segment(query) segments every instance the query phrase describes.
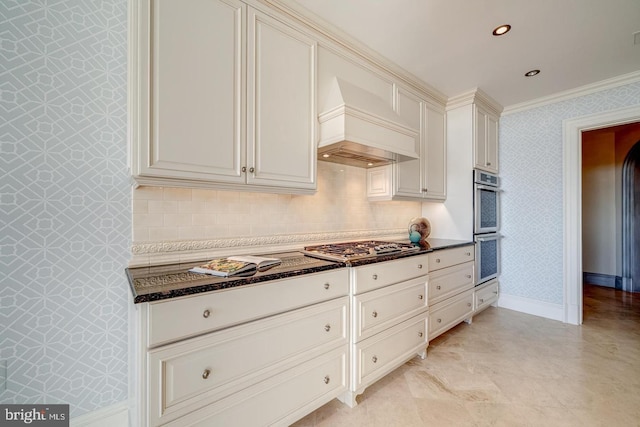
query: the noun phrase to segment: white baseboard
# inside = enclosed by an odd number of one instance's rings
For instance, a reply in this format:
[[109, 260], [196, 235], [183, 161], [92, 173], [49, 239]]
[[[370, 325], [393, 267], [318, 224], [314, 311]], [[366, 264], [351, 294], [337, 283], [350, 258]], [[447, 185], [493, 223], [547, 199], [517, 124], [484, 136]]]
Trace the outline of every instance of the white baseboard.
[[128, 427], [128, 402], [124, 401], [119, 403], [93, 411], [71, 419], [70, 422], [70, 427]]
[[554, 320], [563, 321], [564, 319], [564, 307], [560, 304], [554, 304], [545, 302], [522, 297], [505, 294], [500, 294], [498, 302], [498, 307], [505, 308]]

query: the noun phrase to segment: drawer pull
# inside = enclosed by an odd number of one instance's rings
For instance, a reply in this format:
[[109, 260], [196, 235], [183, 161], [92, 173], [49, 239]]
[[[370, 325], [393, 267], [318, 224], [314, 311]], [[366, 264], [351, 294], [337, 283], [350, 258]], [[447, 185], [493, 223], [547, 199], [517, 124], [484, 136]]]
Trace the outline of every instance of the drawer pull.
[[205, 309], [207, 310], [204, 310], [203, 315], [204, 318], [209, 318], [211, 314], [210, 310], [209, 309]]
[[327, 325], [326, 324], [324, 328], [325, 330], [325, 331], [329, 332], [331, 328], [331, 326], [332, 325], [328, 324]]
[[374, 355], [372, 358], [373, 363], [377, 363], [378, 358], [376, 358], [378, 357]]
[[484, 301], [484, 299], [480, 299], [480, 303], [483, 303]]
[[377, 311], [373, 311], [372, 314], [372, 315], [375, 319], [378, 315]]
[[418, 264], [418, 269], [422, 269], [423, 267], [423, 265], [422, 264]]
[[498, 291], [494, 291], [493, 293], [497, 295], [498, 293]]
[[419, 332], [418, 335], [419, 337], [423, 337], [423, 332]]
[[442, 321], [443, 320], [439, 318], [438, 320], [437, 318], [437, 323], [441, 323]]
[[325, 384], [329, 384], [330, 380], [330, 376], [326, 375], [323, 380]]
[[436, 288], [437, 290], [441, 290], [441, 285], [437, 285]]
[[330, 284], [329, 283], [325, 283], [324, 285], [324, 289], [327, 290], [330, 288]]
[[424, 298], [425, 297], [421, 294], [417, 296], [419, 297], [418, 298], [419, 300], [423, 300]]
[[378, 279], [378, 275], [377, 274], [373, 274], [372, 278], [374, 279], [372, 280], [377, 280]]
[[210, 375], [211, 372], [210, 369], [205, 369], [202, 374], [202, 378], [206, 380]]
[[467, 256], [471, 256], [471, 253], [470, 252], [466, 252], [465, 255]]
[[437, 262], [435, 263], [440, 263], [441, 261], [439, 258], [435, 260]]

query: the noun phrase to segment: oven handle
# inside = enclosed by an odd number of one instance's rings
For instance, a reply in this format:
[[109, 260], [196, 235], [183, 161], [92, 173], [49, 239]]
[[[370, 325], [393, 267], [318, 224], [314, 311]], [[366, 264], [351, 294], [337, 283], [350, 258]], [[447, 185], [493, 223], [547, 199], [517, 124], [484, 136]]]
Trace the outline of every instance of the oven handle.
[[498, 193], [504, 191], [495, 187], [483, 185], [480, 185], [476, 184], [475, 187], [476, 189], [483, 190], [492, 191]]
[[496, 240], [501, 238], [503, 236], [501, 235], [497, 235], [489, 237], [484, 237], [476, 236], [474, 240], [482, 242], [487, 241]]

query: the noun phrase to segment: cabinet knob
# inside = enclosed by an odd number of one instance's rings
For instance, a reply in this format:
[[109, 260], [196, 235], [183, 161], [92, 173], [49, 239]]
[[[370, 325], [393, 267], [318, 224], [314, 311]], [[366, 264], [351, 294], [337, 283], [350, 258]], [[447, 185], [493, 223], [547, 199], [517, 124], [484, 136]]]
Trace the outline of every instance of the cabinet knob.
[[436, 288], [437, 290], [441, 290], [441, 285], [437, 285]]
[[255, 168], [254, 167], [250, 167], [249, 171], [250, 173], [254, 173], [255, 172]]
[[422, 264], [418, 264], [417, 268], [418, 266], [418, 269], [422, 269], [423, 267], [423, 265]]
[[210, 310], [209, 309], [205, 309], [203, 313], [203, 317], [205, 318], [209, 318], [211, 314]]
[[427, 188], [423, 188], [422, 191], [423, 192], [428, 192], [428, 189]]
[[378, 275], [377, 274], [373, 274], [372, 278], [374, 279], [372, 280], [377, 280], [378, 279]]
[[471, 256], [471, 253], [470, 252], [466, 252], [465, 255], [467, 256]]
[[465, 276], [469, 279], [471, 279], [472, 276], [471, 275], [467, 275]]
[[441, 261], [439, 258], [435, 260], [436, 263], [440, 263]]
[[418, 335], [419, 337], [423, 337], [424, 333], [423, 335], [423, 332], [419, 332]]
[[375, 319], [378, 315], [377, 311], [373, 311], [372, 314], [372, 315]]
[[467, 306], [470, 307], [471, 307], [472, 304], [471, 303], [467, 303]]
[[206, 380], [210, 376], [211, 370], [209, 369], [205, 369], [202, 374], [202, 378]]
[[486, 166], [491, 166], [491, 162], [486, 162]]
[[378, 358], [376, 358], [378, 357], [374, 355], [372, 358], [373, 363], [377, 363]]
[[246, 166], [243, 166], [241, 169], [241, 170], [243, 173], [246, 172], [247, 169]]
[[425, 297], [421, 294], [417, 296], [419, 297], [418, 298], [419, 300], [423, 300], [424, 298]]
[[497, 295], [498, 293], [498, 291], [494, 291], [493, 293]]
[[327, 290], [330, 288], [330, 284], [329, 283], [325, 283], [324, 285], [324, 289]]
[[328, 325], [325, 325], [324, 330], [325, 328], [325, 331], [329, 332], [331, 328], [330, 324], [326, 324]]
[[441, 323], [442, 321], [443, 320], [439, 318], [438, 320], [437, 318], [437, 323]]
[[323, 380], [325, 384], [329, 384], [330, 380], [330, 376], [326, 375]]
[[480, 299], [480, 303], [483, 303], [484, 301], [484, 299]]

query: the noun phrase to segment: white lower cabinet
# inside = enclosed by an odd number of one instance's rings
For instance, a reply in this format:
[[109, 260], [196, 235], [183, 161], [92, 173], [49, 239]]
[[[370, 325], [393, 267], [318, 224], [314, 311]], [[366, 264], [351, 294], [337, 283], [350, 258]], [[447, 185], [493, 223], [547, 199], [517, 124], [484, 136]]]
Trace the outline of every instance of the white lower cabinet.
[[351, 407], [357, 406], [356, 396], [363, 392], [367, 387], [417, 354], [426, 358], [428, 311], [427, 286], [428, 280], [427, 266], [428, 262], [427, 255], [420, 255], [392, 261], [382, 262], [350, 269], [351, 279], [351, 302], [350, 373], [349, 389], [339, 399]]
[[[142, 426], [232, 425], [236, 426], [287, 425], [347, 391], [349, 342], [349, 316], [348, 277], [347, 268], [297, 277], [161, 302], [141, 304], [137, 312], [137, 417], [132, 424]], [[190, 306], [195, 318], [219, 317], [210, 325], [214, 329], [192, 336], [205, 329], [195, 321], [195, 328], [172, 329], [184, 334], [157, 335], [158, 326], [170, 323], [185, 323]], [[163, 345], [155, 343], [170, 337], [173, 342]], [[276, 291], [267, 298], [263, 292]], [[301, 293], [301, 289], [307, 292], [306, 299]], [[223, 302], [217, 305], [216, 296]]]
[[474, 290], [474, 310], [476, 313], [483, 310], [491, 305], [495, 304], [497, 302], [499, 295], [499, 283], [497, 279], [495, 279], [488, 282], [478, 286]]
[[430, 307], [429, 338], [431, 339], [435, 338], [444, 332], [450, 329], [466, 319], [470, 319], [473, 314], [473, 305], [474, 297], [473, 290], [471, 289]]
[[433, 339], [465, 320], [471, 321], [474, 311], [474, 252], [472, 244], [455, 248], [439, 250], [429, 254], [429, 340]]

